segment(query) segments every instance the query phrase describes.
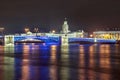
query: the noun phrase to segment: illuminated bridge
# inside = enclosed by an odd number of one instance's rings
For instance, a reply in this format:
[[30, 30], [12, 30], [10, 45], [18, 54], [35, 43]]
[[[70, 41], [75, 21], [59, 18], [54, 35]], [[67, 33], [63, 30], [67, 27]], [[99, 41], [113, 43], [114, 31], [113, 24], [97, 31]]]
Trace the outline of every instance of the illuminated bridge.
[[54, 37], [42, 36], [15, 36], [14, 39], [15, 42], [19, 41], [23, 41], [27, 40], [32, 41], [42, 41], [46, 43], [53, 42], [59, 42], [59, 37]]
[[60, 44], [63, 43], [61, 44], [75, 43], [116, 43], [116, 40], [111, 39], [107, 40], [109, 39], [105, 40], [107, 39], [95, 38], [79, 38], [75, 37], [61, 36], [29, 36], [31, 35], [27, 36], [19, 36], [9, 35], [5, 35], [4, 37], [4, 41], [5, 45], [10, 43], [14, 44], [15, 43], [20, 43], [18, 42], [22, 43], [20, 42], [25, 43], [23, 42], [27, 43], [25, 42], [30, 42], [34, 43], [37, 42], [49, 44]]
[[29, 36], [31, 35], [27, 36], [18, 36], [10, 35], [6, 35], [4, 38], [4, 40], [5, 44], [14, 43], [12, 44], [17, 43], [31, 42], [36, 43], [34, 42], [41, 43], [55, 43], [59, 44], [60, 42], [60, 37], [54, 37], [50, 36], [52, 37], [48, 36], [50, 37], [46, 36]]
[[61, 33], [55, 33], [55, 31], [48, 33], [33, 33], [29, 31], [26, 32], [26, 34], [14, 35], [6, 35], [5, 34], [4, 39], [3, 38], [0, 42], [4, 43], [5, 45], [8, 44], [20, 43], [25, 42], [39, 42], [53, 44], [53, 43], [58, 44], [63, 44], [67, 45], [69, 43], [77, 43], [75, 42], [80, 43], [114, 43], [118, 42], [115, 40], [120, 40], [120, 32], [116, 32], [118, 33], [111, 31], [113, 32], [94, 32], [94, 38], [85, 38], [89, 36], [87, 36], [87, 32], [86, 34], [83, 30], [81, 30], [74, 32], [70, 32], [69, 28], [69, 24], [68, 26], [67, 22], [65, 18], [64, 25], [63, 23]]

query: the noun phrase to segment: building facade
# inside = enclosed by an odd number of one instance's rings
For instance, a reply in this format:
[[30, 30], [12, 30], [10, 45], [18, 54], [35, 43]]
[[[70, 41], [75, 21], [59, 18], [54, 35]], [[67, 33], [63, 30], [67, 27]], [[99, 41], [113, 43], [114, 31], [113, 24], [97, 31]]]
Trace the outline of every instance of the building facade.
[[96, 31], [94, 32], [93, 33], [94, 37], [97, 38], [109, 39], [120, 40], [120, 31]]
[[77, 38], [81, 38], [88, 37], [88, 33], [84, 32], [83, 30], [79, 30], [72, 32], [70, 32], [68, 23], [66, 19], [65, 19], [64, 23], [63, 23], [61, 32], [60, 33], [56, 33], [54, 30], [54, 32], [44, 33], [39, 33], [41, 32], [38, 33], [33, 33], [29, 31], [26, 32], [26, 34], [21, 34], [21, 36], [36, 36], [36, 35], [37, 34], [37, 36], [48, 36], [48, 37], [51, 36], [58, 37], [62, 36], [66, 36], [70, 38], [72, 37], [75, 38], [73, 37]]
[[71, 31], [69, 31], [69, 26], [66, 20], [65, 20], [63, 25], [62, 26], [62, 33], [66, 34]]

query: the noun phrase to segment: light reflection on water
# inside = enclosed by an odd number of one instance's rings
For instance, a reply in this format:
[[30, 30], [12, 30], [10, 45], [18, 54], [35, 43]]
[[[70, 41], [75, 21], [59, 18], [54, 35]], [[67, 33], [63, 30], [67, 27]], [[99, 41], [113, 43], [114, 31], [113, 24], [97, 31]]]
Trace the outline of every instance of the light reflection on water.
[[51, 57], [50, 58], [50, 62], [52, 65], [50, 67], [50, 74], [49, 72], [50, 78], [52, 80], [57, 80], [57, 65], [56, 67], [57, 63], [57, 56], [56, 58], [57, 52], [57, 46], [56, 45], [52, 45], [50, 48]]
[[89, 45], [91, 44], [77, 45], [73, 44], [66, 46], [52, 45], [32, 44], [20, 44], [12, 47], [10, 46], [0, 46], [0, 80], [119, 80], [120, 78], [118, 75], [119, 75], [120, 71], [119, 66], [120, 68], [120, 45], [116, 44], [97, 44]]
[[[14, 56], [13, 58], [14, 54], [13, 55], [14, 51], [14, 46], [8, 47], [10, 46], [6, 47], [5, 45], [4, 50], [4, 56], [7, 56], [2, 58], [4, 58], [4, 63], [5, 65], [3, 67], [4, 71], [3, 69], [4, 73], [4, 75], [2, 76], [4, 76], [3, 80], [13, 80], [14, 78], [14, 68], [15, 70], [14, 65]], [[9, 57], [9, 52], [12, 53], [11, 57]], [[9, 75], [8, 76], [8, 74], [9, 74]]]
[[61, 80], [69, 80], [70, 76], [69, 78], [70, 71], [68, 70], [71, 70], [67, 67], [65, 66], [69, 66], [70, 62], [69, 61], [69, 45], [64, 45], [62, 46], [61, 47], [61, 51], [60, 64], [61, 62], [60, 66], [61, 64], [60, 71], [60, 75], [59, 75]]
[[30, 74], [29, 76], [30, 70], [30, 60], [29, 56], [30, 50], [29, 45], [23, 45], [23, 53], [25, 54], [22, 54], [22, 59], [23, 57], [22, 64], [20, 65], [24, 65], [22, 67], [22, 69], [21, 76], [22, 74], [21, 79], [24, 80], [29, 80], [30, 78]]

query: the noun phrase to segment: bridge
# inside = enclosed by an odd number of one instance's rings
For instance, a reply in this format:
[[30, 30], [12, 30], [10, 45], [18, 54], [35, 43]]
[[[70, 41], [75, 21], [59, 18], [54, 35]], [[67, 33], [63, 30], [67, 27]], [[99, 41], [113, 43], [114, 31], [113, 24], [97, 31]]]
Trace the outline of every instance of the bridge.
[[68, 43], [77, 43], [75, 42], [80, 43], [116, 43], [116, 40], [111, 39], [107, 40], [109, 39], [105, 40], [107, 39], [95, 38], [84, 38], [74, 37], [70, 37], [65, 35], [59, 36], [42, 36], [28, 35], [24, 36], [18, 35], [19, 36], [13, 35], [5, 35], [3, 40], [4, 44], [4, 45], [11, 44], [20, 43], [33, 42], [33, 43], [38, 42], [36, 43], [40, 42], [38, 43], [54, 44], [59, 44], [68, 45]]
[[37, 42], [42, 43], [47, 43], [45, 44], [49, 43], [56, 44], [60, 44], [60, 37], [59, 36], [55, 37], [54, 35], [54, 37], [50, 36], [37, 36], [31, 35], [21, 36], [17, 35], [19, 36], [11, 35], [5, 35], [4, 38], [4, 43], [5, 45], [8, 44], [23, 43], [26, 42], [32, 42], [35, 43], [35, 42], [39, 43]]
[[[83, 30], [81, 30], [74, 32], [70, 32], [69, 27], [69, 25], [67, 23], [66, 18], [62, 27], [62, 31], [59, 33], [55, 33], [55, 30], [54, 32], [46, 33], [33, 33], [28, 30], [26, 33], [27, 34], [10, 35], [0, 36], [1, 39], [1, 37], [5, 39], [0, 40], [0, 42], [4, 43], [4, 45], [11, 44], [19, 43], [24, 42], [43, 42], [47, 44], [57, 44], [68, 45], [68, 43], [75, 43], [73, 42], [82, 43], [115, 43], [117, 42], [116, 39], [112, 38], [109, 38], [111, 34], [112, 33], [113, 36], [113, 33], [115, 33], [115, 32], [109, 32], [108, 31], [106, 35], [106, 32], [94, 32], [95, 37], [93, 38], [85, 38], [89, 36], [87, 36], [87, 32], [86, 34]], [[102, 35], [101, 37], [101, 33], [106, 37], [108, 38], [104, 38]], [[120, 32], [118, 32], [117, 33], [119, 33], [119, 39], [120, 37]], [[108, 33], [109, 33], [110, 33], [109, 36]], [[116, 36], [118, 36], [117, 34]]]

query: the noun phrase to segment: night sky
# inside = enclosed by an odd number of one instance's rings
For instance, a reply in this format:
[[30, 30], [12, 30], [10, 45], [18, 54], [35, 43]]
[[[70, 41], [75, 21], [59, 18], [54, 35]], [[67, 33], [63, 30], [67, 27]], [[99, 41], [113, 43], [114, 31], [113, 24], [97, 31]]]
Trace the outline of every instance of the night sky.
[[39, 31], [44, 32], [44, 31], [47, 32], [53, 29], [57, 30], [55, 31], [60, 31], [65, 17], [67, 18], [69, 26], [70, 26], [70, 30], [73, 31], [81, 29], [83, 29], [86, 31], [92, 32], [93, 31], [97, 29], [98, 30], [102, 28], [105, 28], [110, 27], [108, 28], [120, 27], [120, 1], [118, 0], [2, 0], [0, 2], [0, 25], [1, 27], [5, 27], [5, 32], [8, 33], [17, 33], [24, 32], [24, 27], [29, 27], [31, 30], [32, 31], [34, 27], [39, 27]]

